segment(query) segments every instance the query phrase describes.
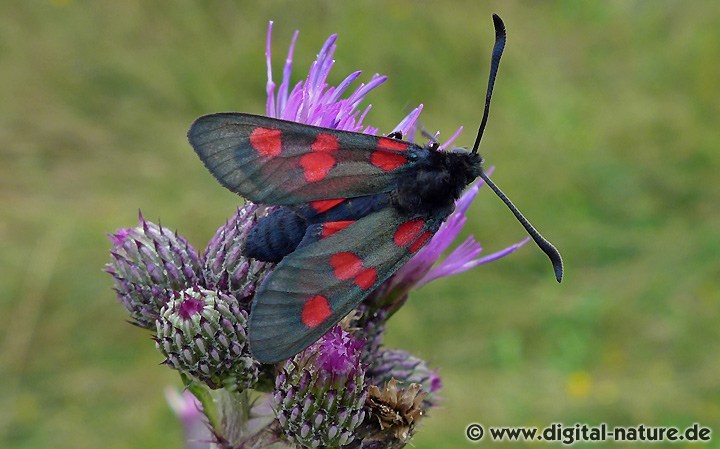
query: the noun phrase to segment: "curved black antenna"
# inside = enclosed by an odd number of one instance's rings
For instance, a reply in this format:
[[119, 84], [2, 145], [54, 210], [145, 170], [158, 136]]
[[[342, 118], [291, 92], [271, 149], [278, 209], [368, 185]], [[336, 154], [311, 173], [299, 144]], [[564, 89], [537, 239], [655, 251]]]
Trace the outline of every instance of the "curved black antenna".
[[564, 270], [563, 265], [562, 258], [556, 247], [543, 237], [499, 188], [489, 179], [485, 173], [481, 170], [479, 175], [485, 182], [508, 207], [538, 246], [548, 257], [552, 263], [557, 281], [561, 282]]
[[[487, 176], [481, 168], [479, 175], [483, 180], [507, 206], [537, 245], [548, 257], [552, 263], [557, 281], [561, 282], [564, 270], [563, 265], [562, 258], [558, 250], [546, 239], [540, 234], [509, 199]], [[499, 67], [500, 60], [506, 43], [506, 30], [503, 22], [498, 15], [493, 14], [493, 19], [496, 35], [496, 39], [491, 60], [491, 65], [483, 117], [479, 129], [472, 151], [472, 153], [477, 153], [478, 148], [487, 123], [490, 105], [494, 84]]]
[[506, 32], [504, 24], [502, 20], [497, 14], [493, 14], [493, 19], [496, 37], [495, 43], [491, 59], [491, 65], [487, 91], [483, 116], [476, 139], [471, 152], [476, 154], [487, 123], [493, 89], [499, 66], [500, 61], [506, 42]]

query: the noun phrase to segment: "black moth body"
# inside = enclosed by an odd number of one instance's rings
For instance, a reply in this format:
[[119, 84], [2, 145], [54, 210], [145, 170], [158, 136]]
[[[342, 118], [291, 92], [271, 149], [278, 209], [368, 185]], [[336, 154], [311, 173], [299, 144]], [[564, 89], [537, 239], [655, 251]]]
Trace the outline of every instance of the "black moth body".
[[453, 211], [455, 202], [459, 199], [464, 189], [478, 177], [481, 171], [482, 159], [477, 153], [469, 153], [461, 148], [450, 151], [438, 151], [436, 143], [431, 143], [426, 148], [425, 156], [417, 160], [417, 168], [413, 173], [400, 177], [394, 190], [384, 194], [347, 199], [324, 214], [317, 214], [313, 209], [305, 207], [280, 207], [258, 221], [247, 239], [243, 255], [266, 262], [278, 262], [296, 249], [303, 239], [309, 226], [319, 223], [355, 220], [386, 207], [394, 207], [399, 214], [410, 216], [417, 215], [429, 217], [445, 217]]
[[483, 171], [483, 161], [477, 151], [487, 120], [494, 81], [505, 42], [505, 29], [500, 17], [493, 15], [496, 35], [483, 119], [472, 151], [458, 148], [442, 152], [434, 140], [424, 146], [402, 141], [398, 132], [384, 137], [317, 127], [244, 113], [220, 113], [201, 117], [193, 123], [188, 135], [191, 144], [207, 168], [225, 187], [256, 203], [275, 206], [272, 212], [257, 223], [246, 241], [244, 252], [249, 257], [279, 264], [256, 290], [249, 321], [249, 339], [253, 355], [263, 363], [277, 362], [290, 357], [312, 344], [401, 267], [428, 242], [453, 210], [455, 202], [470, 183], [480, 176], [509, 208], [553, 264], [557, 280], [561, 280], [564, 271], [559, 251], [542, 237]]

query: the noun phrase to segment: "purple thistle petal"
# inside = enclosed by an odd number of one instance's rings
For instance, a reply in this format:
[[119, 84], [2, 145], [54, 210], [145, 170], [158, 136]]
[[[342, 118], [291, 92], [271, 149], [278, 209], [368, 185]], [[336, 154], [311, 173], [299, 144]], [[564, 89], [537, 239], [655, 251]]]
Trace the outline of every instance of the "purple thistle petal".
[[[362, 123], [364, 120], [366, 116], [372, 108], [372, 106], [370, 103], [364, 110], [360, 116], [358, 120], [358, 123]], [[374, 128], [369, 126], [365, 129], [374, 129], [376, 130], [375, 133], [377, 132], [377, 128]]]
[[[362, 125], [371, 106], [367, 106], [361, 114], [357, 109], [367, 94], [385, 81], [387, 77], [376, 74], [367, 83], [363, 83], [346, 98], [340, 98], [360, 75], [360, 71], [352, 72], [337, 86], [328, 86], [327, 80], [334, 63], [333, 56], [335, 52], [337, 35], [331, 35], [324, 43], [311, 67], [305, 80], [297, 83], [288, 94], [290, 83], [294, 50], [298, 35], [297, 31], [293, 35], [283, 69], [282, 81], [276, 94], [275, 90], [276, 86], [272, 78], [271, 57], [272, 22], [269, 22], [266, 46], [266, 62], [268, 67], [267, 96], [266, 112], [268, 116], [322, 127], [374, 134], [378, 132], [378, 128]], [[402, 120], [400, 128], [411, 129], [420, 111], [414, 110], [410, 115]]]
[[298, 82], [293, 89], [289, 95], [286, 101], [286, 105], [284, 109], [279, 112], [277, 118], [281, 118], [291, 120], [295, 117], [298, 110], [302, 101], [302, 82]]
[[290, 77], [292, 69], [293, 55], [296, 42], [300, 32], [296, 30], [291, 40], [283, 71], [283, 78], [278, 92], [277, 107], [276, 111], [281, 111], [284, 109], [288, 99], [288, 92], [290, 81]]
[[[461, 214], [465, 214], [467, 210], [476, 197], [480, 187], [485, 184], [483, 180], [479, 180], [469, 188], [461, 197], [456, 204], [455, 213]], [[494, 167], [490, 167], [489, 169], [485, 170], [486, 176], [491, 176], [494, 171]]]
[[[477, 259], [473, 259], [468, 256], [464, 260], [461, 255], [457, 257], [450, 263], [445, 264], [452, 254], [444, 261], [431, 269], [416, 285], [416, 289], [438, 278], [454, 275], [467, 271], [477, 266], [491, 262], [501, 258], [515, 251], [529, 241], [531, 237], [526, 237], [525, 239], [500, 251], [491, 254], [482, 258]], [[477, 243], [473, 239], [472, 243]]]
[[337, 34], [332, 34], [326, 41], [318, 54], [316, 59], [311, 66], [307, 79], [306, 84], [309, 90], [313, 91], [318, 88], [322, 89], [325, 85], [325, 81], [334, 62], [332, 58], [336, 48], [335, 43], [337, 39]]
[[190, 297], [179, 305], [178, 315], [186, 320], [190, 320], [192, 316], [200, 313], [203, 309], [205, 304], [202, 300]]
[[452, 272], [454, 267], [461, 266], [468, 261], [478, 257], [482, 250], [481, 246], [471, 235], [453, 251], [439, 264], [427, 271], [424, 276], [420, 279], [416, 285], [418, 287], [435, 278], [430, 276], [434, 273]]
[[339, 101], [339, 97], [346, 91], [350, 84], [356, 80], [360, 76], [362, 72], [360, 71], [355, 71], [346, 77], [337, 87], [332, 90], [332, 94], [327, 97], [326, 102], [329, 103], [334, 103]]
[[360, 366], [361, 349], [363, 345], [363, 341], [355, 338], [339, 326], [336, 326], [329, 331], [313, 346], [312, 351], [318, 354], [317, 362], [318, 366], [322, 371], [335, 376], [339, 376], [351, 378]]
[[274, 94], [275, 90], [275, 83], [273, 82], [272, 71], [271, 51], [272, 29], [273, 21], [269, 21], [266, 44], [266, 51], [265, 51], [267, 67], [267, 80], [266, 89], [267, 95], [266, 112], [269, 117], [276, 117], [275, 102]]
[[423, 109], [423, 104], [420, 104], [407, 115], [393, 130], [393, 132], [400, 131], [406, 139], [411, 136], [414, 131], [416, 127], [416, 123], [419, 116]]
[[374, 89], [387, 80], [387, 76], [382, 76], [378, 74], [374, 74], [370, 81], [366, 84], [361, 84], [358, 88], [348, 99], [354, 109], [364, 98], [370, 91]]
[[[439, 146], [439, 150], [444, 150], [460, 135], [463, 130], [463, 126], [460, 126], [456, 132], [445, 142]], [[491, 171], [490, 169], [487, 173], [488, 174], [488, 176]]]

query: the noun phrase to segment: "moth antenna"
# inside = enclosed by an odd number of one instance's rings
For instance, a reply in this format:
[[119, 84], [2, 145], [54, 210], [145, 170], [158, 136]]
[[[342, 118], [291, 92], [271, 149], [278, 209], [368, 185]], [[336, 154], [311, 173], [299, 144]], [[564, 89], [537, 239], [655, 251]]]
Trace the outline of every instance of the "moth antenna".
[[[495, 193], [505, 204], [528, 233], [541, 250], [546, 254], [552, 263], [557, 281], [561, 282], [564, 270], [563, 265], [562, 258], [558, 250], [546, 239], [535, 228], [524, 216], [502, 191], [487, 176], [481, 168], [479, 176], [480, 176]], [[480, 126], [471, 152], [476, 154], [487, 123], [493, 90], [501, 58], [506, 42], [506, 30], [503, 21], [497, 14], [492, 14], [496, 37], [491, 59], [490, 73], [487, 87], [484, 111]]]
[[484, 181], [508, 207], [538, 246], [548, 257], [552, 263], [557, 281], [561, 282], [564, 270], [563, 263], [561, 255], [554, 245], [542, 236], [536, 229], [523, 215], [509, 199], [487, 176], [484, 171], [480, 170], [480, 176]]
[[491, 59], [491, 64], [483, 116], [476, 139], [471, 152], [476, 154], [487, 123], [493, 89], [499, 66], [500, 61], [506, 42], [506, 31], [505, 26], [502, 20], [497, 14], [493, 14], [493, 19], [496, 37]]

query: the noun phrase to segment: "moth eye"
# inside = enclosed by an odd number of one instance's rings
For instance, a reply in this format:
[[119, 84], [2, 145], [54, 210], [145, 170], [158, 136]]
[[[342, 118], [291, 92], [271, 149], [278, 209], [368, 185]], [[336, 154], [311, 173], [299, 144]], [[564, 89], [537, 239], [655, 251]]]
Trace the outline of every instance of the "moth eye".
[[437, 151], [439, 148], [439, 142], [435, 141], [431, 141], [427, 144], [427, 148], [432, 151]]

